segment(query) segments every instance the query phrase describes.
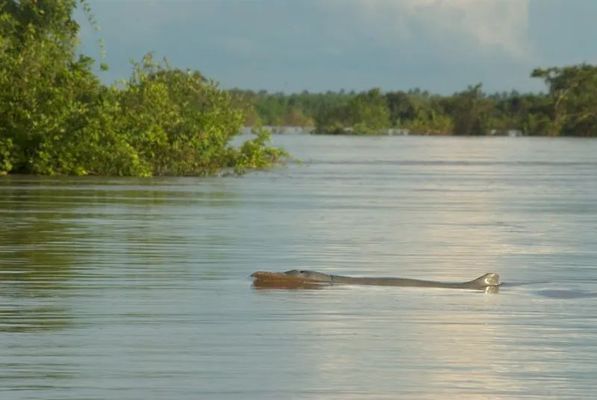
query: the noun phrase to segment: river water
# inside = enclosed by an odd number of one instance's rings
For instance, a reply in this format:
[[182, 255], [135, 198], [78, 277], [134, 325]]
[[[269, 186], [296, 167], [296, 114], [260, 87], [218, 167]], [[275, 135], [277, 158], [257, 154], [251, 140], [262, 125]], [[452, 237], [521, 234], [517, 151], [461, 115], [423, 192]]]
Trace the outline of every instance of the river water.
[[[578, 139], [387, 137], [338, 137], [292, 134], [273, 137], [300, 160], [268, 172], [256, 172], [243, 177], [143, 179], [0, 177], [0, 399], [449, 399], [570, 399], [593, 398], [597, 390], [597, 141]], [[498, 272], [505, 283], [497, 295], [463, 290], [342, 286], [313, 290], [259, 290], [252, 288], [249, 274], [257, 270], [283, 271], [298, 268], [348, 275], [405, 277], [463, 282], [487, 272]]]

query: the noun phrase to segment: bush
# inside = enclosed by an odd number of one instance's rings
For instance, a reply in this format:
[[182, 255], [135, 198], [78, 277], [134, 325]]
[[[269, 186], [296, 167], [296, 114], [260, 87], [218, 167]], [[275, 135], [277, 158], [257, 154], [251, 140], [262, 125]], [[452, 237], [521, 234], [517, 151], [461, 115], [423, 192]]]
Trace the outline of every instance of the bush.
[[173, 69], [165, 62], [156, 64], [150, 54], [134, 67], [132, 77], [121, 87], [104, 87], [90, 70], [94, 60], [84, 56], [75, 57], [78, 26], [70, 17], [77, 4], [74, 0], [37, 2], [33, 0], [15, 0], [0, 4], [0, 138], [0, 173], [30, 173], [48, 175], [119, 175], [142, 176], [169, 175], [209, 175], [231, 167], [238, 171], [269, 167], [285, 153], [267, 146], [268, 136], [261, 134], [237, 151], [228, 144], [240, 131], [244, 117], [242, 111], [234, 106], [230, 95], [197, 72]]

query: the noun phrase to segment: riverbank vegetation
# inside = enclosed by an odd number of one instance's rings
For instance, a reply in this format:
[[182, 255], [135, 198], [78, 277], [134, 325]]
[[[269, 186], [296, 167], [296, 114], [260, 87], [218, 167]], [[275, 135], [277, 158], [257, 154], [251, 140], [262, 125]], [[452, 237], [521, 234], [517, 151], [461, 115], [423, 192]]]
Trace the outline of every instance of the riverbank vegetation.
[[155, 62], [150, 54], [133, 67], [132, 75], [128, 81], [112, 86], [103, 85], [91, 70], [95, 60], [77, 53], [78, 24], [72, 19], [76, 6], [83, 7], [92, 20], [89, 8], [84, 0], [37, 1], [33, 0], [7, 0], [0, 3], [0, 173], [26, 173], [41, 174], [143, 176], [172, 175], [210, 175], [229, 169], [240, 173], [248, 169], [269, 167], [285, 156], [284, 151], [268, 146], [268, 133], [257, 129], [256, 137], [239, 146], [232, 146], [229, 141], [241, 131], [244, 116], [242, 109], [236, 106], [231, 95], [197, 72], [172, 68], [165, 62]]
[[338, 92], [285, 94], [236, 90], [231, 92], [239, 102], [252, 106], [252, 111], [247, 114], [245, 124], [250, 125], [257, 123], [272, 126], [300, 126], [312, 128], [315, 133], [338, 134], [369, 134], [402, 133], [445, 135], [483, 135], [516, 134], [550, 136], [597, 136], [597, 66], [583, 64], [558, 68], [536, 69], [530, 73], [532, 77], [543, 79], [547, 87], [547, 93], [526, 93], [512, 92], [488, 94], [483, 91], [480, 83], [460, 92], [443, 96], [419, 90], [381, 92], [378, 88], [359, 93], [342, 91]]
[[283, 151], [269, 145], [269, 132], [256, 128], [256, 137], [236, 146], [231, 144], [243, 126], [257, 127], [262, 125], [307, 127], [317, 133], [338, 134], [389, 134], [479, 135], [512, 134], [560, 136], [597, 136], [597, 66], [585, 64], [564, 67], [538, 68], [530, 75], [544, 81], [548, 90], [544, 93], [485, 93], [479, 83], [453, 95], [439, 95], [420, 90], [385, 92], [377, 88], [362, 92], [340, 92], [284, 94], [241, 90], [224, 90], [198, 72], [172, 68], [165, 62], [156, 62], [150, 54], [134, 65], [130, 79], [114, 85], [104, 85], [93, 72], [94, 60], [77, 52], [79, 26], [73, 18], [75, 7], [82, 7], [93, 26], [93, 16], [85, 0], [5, 0], [0, 3], [0, 173], [28, 173], [48, 175], [112, 175], [121, 176], [210, 175], [232, 170], [241, 173], [249, 169], [267, 168], [287, 156]]

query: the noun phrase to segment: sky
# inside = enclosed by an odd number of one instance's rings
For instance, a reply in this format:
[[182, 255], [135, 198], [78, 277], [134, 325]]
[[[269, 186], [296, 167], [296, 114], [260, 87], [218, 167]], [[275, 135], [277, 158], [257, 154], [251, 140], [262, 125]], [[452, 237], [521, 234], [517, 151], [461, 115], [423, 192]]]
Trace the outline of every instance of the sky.
[[560, 66], [585, 62], [597, 65], [597, 0], [88, 0], [100, 30], [96, 32], [81, 13], [76, 14], [81, 26], [81, 52], [99, 59], [99, 39], [105, 43], [105, 61], [111, 68], [100, 75], [106, 83], [127, 78], [131, 71], [131, 60], [138, 60], [149, 51], [159, 58], [166, 57], [171, 65], [179, 68], [197, 70], [223, 87], [287, 92], [355, 90], [359, 91], [377, 87], [385, 91], [419, 88], [441, 94], [450, 94], [480, 82], [486, 92], [518, 90], [523, 92], [544, 90], [543, 82], [529, 77], [535, 67]]

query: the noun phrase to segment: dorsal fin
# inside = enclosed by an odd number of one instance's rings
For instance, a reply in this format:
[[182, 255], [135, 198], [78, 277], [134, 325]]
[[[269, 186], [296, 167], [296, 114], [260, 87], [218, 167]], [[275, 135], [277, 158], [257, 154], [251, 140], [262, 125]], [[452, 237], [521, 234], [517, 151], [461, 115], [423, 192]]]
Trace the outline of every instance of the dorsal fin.
[[483, 288], [489, 286], [497, 286], [501, 285], [499, 274], [495, 273], [487, 273], [467, 283], [474, 287]]

